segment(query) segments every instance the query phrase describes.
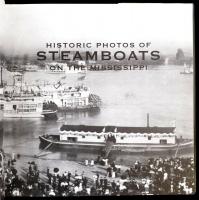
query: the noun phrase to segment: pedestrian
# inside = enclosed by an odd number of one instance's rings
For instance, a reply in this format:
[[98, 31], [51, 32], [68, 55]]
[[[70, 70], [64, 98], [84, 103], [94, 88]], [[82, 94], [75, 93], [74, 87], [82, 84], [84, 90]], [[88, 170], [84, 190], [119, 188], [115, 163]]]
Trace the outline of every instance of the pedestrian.
[[91, 165], [93, 168], [94, 164], [94, 160], [91, 160], [90, 166]]
[[113, 169], [112, 174], [112, 178], [115, 178], [116, 177], [116, 173]]
[[85, 160], [85, 165], [88, 166], [88, 160]]

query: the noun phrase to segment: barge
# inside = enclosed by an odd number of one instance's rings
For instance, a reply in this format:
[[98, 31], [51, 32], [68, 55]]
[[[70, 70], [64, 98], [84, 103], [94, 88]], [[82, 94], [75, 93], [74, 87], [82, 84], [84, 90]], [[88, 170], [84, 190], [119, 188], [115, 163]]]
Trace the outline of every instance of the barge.
[[118, 151], [135, 153], [140, 152], [169, 152], [176, 151], [184, 149], [193, 148], [193, 140], [189, 139], [176, 138], [175, 127], [135, 127], [101, 126], [75, 125], [63, 125], [60, 129], [59, 134], [49, 135], [43, 135], [39, 136], [42, 145], [46, 146], [50, 146], [55, 148], [76, 149], [88, 149], [98, 151]]

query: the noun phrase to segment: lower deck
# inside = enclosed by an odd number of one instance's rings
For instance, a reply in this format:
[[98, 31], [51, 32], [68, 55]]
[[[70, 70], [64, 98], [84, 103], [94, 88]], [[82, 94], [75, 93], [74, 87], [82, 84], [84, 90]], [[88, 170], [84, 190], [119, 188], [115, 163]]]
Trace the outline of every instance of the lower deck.
[[[139, 143], [135, 144], [123, 143], [117, 143], [113, 145], [111, 150], [113, 151], [117, 151], [136, 152], [148, 152], [167, 151], [175, 151], [179, 149], [193, 148], [193, 143], [192, 141], [189, 141], [179, 144], [147, 144]], [[88, 142], [68, 141], [60, 141], [59, 139], [59, 135], [53, 135], [49, 136], [39, 136], [41, 143], [45, 146], [50, 144], [54, 147], [60, 148], [83, 149], [97, 150], [101, 150], [105, 147], [106, 143], [104, 142]]]

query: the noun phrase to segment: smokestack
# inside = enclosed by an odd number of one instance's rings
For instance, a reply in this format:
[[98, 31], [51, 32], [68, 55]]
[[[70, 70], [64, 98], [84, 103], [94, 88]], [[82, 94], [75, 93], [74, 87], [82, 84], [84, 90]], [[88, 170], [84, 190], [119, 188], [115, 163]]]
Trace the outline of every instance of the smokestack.
[[149, 127], [149, 113], [147, 113], [147, 127]]

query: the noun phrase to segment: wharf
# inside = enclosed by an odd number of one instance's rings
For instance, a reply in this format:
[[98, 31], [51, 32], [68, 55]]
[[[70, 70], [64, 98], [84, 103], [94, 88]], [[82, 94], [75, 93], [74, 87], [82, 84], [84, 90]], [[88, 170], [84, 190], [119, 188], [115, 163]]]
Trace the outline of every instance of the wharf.
[[[97, 164], [93, 166], [88, 165], [87, 167], [84, 163], [84, 162], [71, 161], [67, 160], [49, 159], [46, 157], [34, 158], [33, 156], [32, 158], [24, 156], [19, 156], [21, 157], [15, 161], [14, 166], [20, 178], [25, 181], [27, 178], [29, 163], [33, 162], [37, 164], [40, 175], [41, 182], [43, 182], [47, 184], [48, 180], [47, 175], [47, 169], [49, 169], [50, 173], [53, 173], [53, 169], [55, 168], [59, 168], [59, 172], [61, 175], [65, 172], [71, 172], [72, 175], [74, 175], [76, 171], [80, 177], [83, 172], [84, 176], [88, 178], [88, 183], [93, 184], [93, 177], [97, 175], [98, 173], [100, 177], [106, 177], [110, 182], [113, 178], [107, 177], [107, 170], [106, 170], [108, 166], [104, 166]], [[121, 171], [123, 172], [130, 168], [127, 166], [119, 166], [121, 167]], [[120, 179], [119, 177], [113, 179], [116, 180], [116, 181]], [[74, 176], [72, 176], [72, 180], [74, 180]]]

